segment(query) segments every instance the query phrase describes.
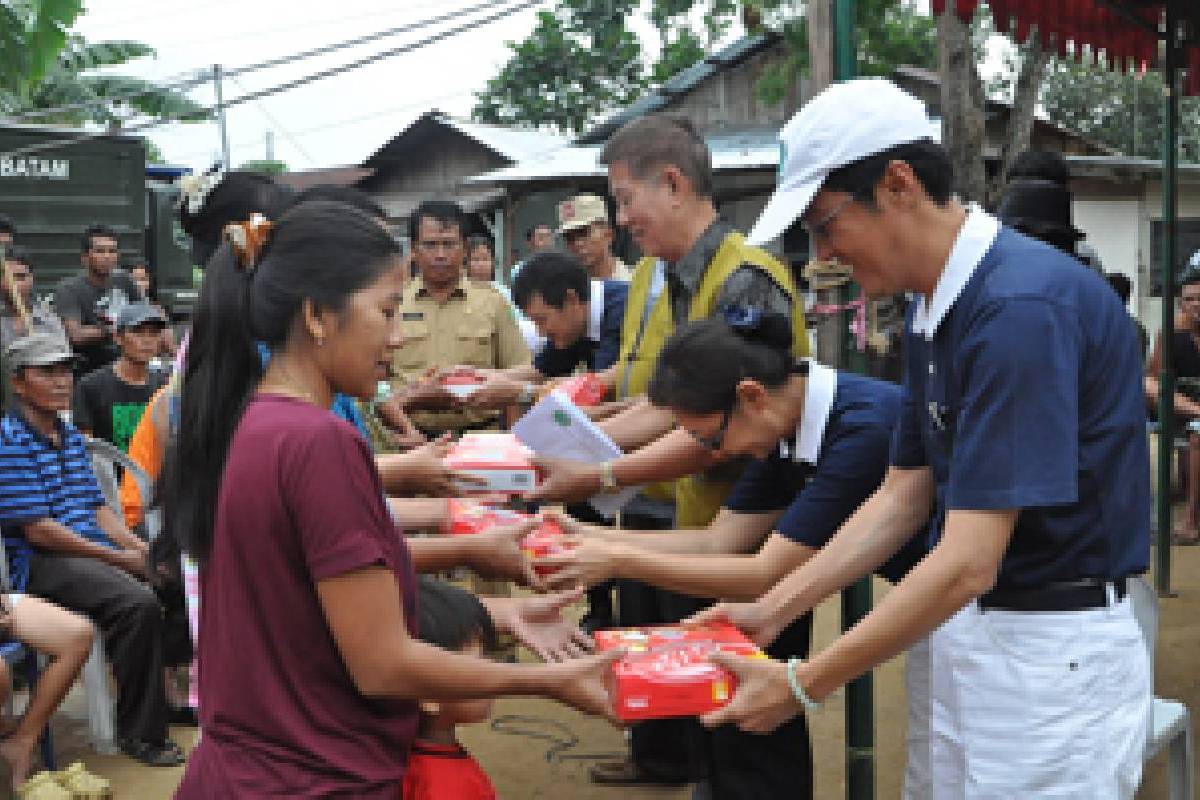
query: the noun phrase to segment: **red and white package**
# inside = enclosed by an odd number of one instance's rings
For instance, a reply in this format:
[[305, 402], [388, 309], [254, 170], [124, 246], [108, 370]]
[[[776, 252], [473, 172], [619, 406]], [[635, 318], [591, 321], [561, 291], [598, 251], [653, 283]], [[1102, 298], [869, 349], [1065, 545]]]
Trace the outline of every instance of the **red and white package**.
[[584, 373], [567, 379], [559, 383], [554, 387], [554, 391], [566, 396], [577, 406], [584, 407], [595, 406], [603, 401], [607, 393], [607, 385], [594, 373]]
[[447, 501], [447, 514], [443, 529], [445, 533], [452, 535], [467, 535], [481, 533], [497, 526], [518, 524], [528, 519], [530, 515], [518, 511], [452, 498]]
[[467, 492], [476, 493], [500, 492], [513, 494], [527, 491], [535, 487], [537, 478], [536, 470], [532, 462], [533, 452], [522, 444], [511, 433], [468, 433], [452, 444], [444, 461], [453, 470], [475, 476], [483, 480], [482, 484], [463, 484], [462, 489]]
[[480, 375], [473, 370], [465, 368], [459, 368], [442, 374], [439, 379], [439, 384], [450, 394], [461, 400], [468, 398], [480, 389], [486, 381], [484, 377]]
[[[546, 520], [520, 541], [522, 549], [530, 561], [548, 556], [562, 554], [569, 549], [563, 538], [564, 532], [558, 524], [551, 520]], [[557, 567], [534, 565], [534, 571], [539, 575], [547, 575], [556, 571]]]
[[[443, 526], [444, 532], [450, 535], [468, 535], [482, 533], [495, 527], [519, 524], [531, 518], [530, 514], [508, 509], [494, 507], [452, 498], [448, 502], [446, 519]], [[520, 540], [520, 545], [526, 556], [531, 560], [566, 552], [567, 548], [561, 527], [551, 520], [546, 520]], [[540, 575], [551, 574], [556, 568], [535, 565], [534, 571]]]
[[726, 623], [712, 623], [698, 626], [668, 626], [600, 630], [592, 634], [598, 651], [625, 649], [625, 655], [613, 665], [610, 688], [617, 717], [626, 721], [701, 715], [720, 708], [729, 702], [736, 688], [736, 677], [727, 670], [711, 662], [708, 657], [718, 651], [758, 658], [768, 657], [758, 647], [736, 628]]

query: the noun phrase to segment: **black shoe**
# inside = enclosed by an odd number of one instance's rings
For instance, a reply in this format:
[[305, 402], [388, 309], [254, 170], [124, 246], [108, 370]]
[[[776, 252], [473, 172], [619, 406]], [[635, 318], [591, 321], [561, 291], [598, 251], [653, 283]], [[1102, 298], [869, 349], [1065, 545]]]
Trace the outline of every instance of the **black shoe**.
[[170, 767], [182, 765], [187, 760], [178, 745], [169, 739], [164, 739], [162, 743], [157, 744], [135, 739], [123, 739], [120, 743], [120, 749], [128, 756], [149, 766], [162, 767]]
[[198, 727], [197, 711], [191, 707], [183, 706], [171, 707], [168, 712], [168, 724], [192, 727]]

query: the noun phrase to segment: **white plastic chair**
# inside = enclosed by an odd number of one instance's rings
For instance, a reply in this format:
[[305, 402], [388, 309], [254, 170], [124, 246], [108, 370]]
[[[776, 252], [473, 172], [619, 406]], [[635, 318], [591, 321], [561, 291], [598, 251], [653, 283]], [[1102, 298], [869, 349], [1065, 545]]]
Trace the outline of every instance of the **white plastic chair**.
[[[114, 466], [119, 465], [137, 484], [145, 508], [144, 523], [147, 541], [153, 541], [161, 529], [161, 517], [158, 509], [149, 507], [153, 496], [154, 484], [148, 474], [125, 453], [111, 443], [91, 437], [85, 437], [86, 450], [91, 458], [97, 480], [108, 504], [114, 512], [123, 517], [123, 512], [119, 498], [119, 482]], [[108, 661], [104, 650], [101, 632], [97, 630], [93, 640], [93, 647], [82, 673], [87, 698], [89, 729], [93, 750], [102, 754], [115, 754], [120, 751], [116, 741], [115, 698], [110, 687]]]
[[[1149, 760], [1169, 746], [1169, 800], [1194, 800], [1194, 761], [1192, 728], [1189, 709], [1181, 702], [1155, 697], [1152, 702], [1150, 732], [1144, 754], [1144, 762]], [[1134, 611], [1146, 645], [1151, 666], [1154, 662], [1158, 620], [1158, 607], [1157, 596], [1145, 579], [1139, 576], [1130, 578], [1129, 590]]]

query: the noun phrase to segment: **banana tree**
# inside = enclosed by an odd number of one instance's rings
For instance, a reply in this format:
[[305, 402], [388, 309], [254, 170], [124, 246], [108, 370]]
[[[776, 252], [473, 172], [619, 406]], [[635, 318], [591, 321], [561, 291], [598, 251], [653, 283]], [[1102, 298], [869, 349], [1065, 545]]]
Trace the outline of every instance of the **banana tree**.
[[203, 119], [203, 109], [177, 87], [161, 86], [147, 80], [113, 73], [110, 69], [154, 54], [154, 49], [143, 43], [125, 40], [89, 42], [69, 29], [83, 9], [81, 0], [0, 0], [0, 117], [9, 116], [21, 121], [76, 126], [89, 122], [111, 127], [132, 116], [142, 115], [154, 118]]

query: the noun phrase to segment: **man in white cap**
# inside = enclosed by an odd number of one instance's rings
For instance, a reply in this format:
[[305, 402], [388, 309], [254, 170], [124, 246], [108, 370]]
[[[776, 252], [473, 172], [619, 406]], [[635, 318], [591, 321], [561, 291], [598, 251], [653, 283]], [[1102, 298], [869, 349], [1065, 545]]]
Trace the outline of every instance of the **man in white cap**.
[[559, 233], [569, 250], [578, 257], [593, 280], [615, 280], [629, 282], [632, 278], [632, 269], [612, 253], [614, 233], [604, 199], [594, 194], [580, 194], [558, 204]]
[[1131, 606], [1132, 584], [1149, 566], [1149, 470], [1137, 337], [1119, 301], [1101, 278], [1064, 253], [1013, 231], [976, 206], [965, 207], [951, 196], [952, 169], [945, 151], [932, 140], [923, 104], [885, 80], [871, 79], [837, 84], [816, 97], [784, 128], [781, 184], [749, 238], [765, 242], [799, 219], [810, 235], [815, 256], [849, 264], [867, 295], [914, 292], [906, 335], [905, 407], [894, 434], [890, 469], [882, 486], [817, 554], [753, 604], [723, 604], [699, 616], [729, 618], [763, 642], [821, 600], [867, 574], [930, 518], [927, 556], [856, 626], [807, 662], [719, 658], [741, 677], [735, 700], [703, 720], [708, 724], [736, 723], [748, 730], [769, 730], [800, 713], [817, 714], [822, 701], [846, 683], [928, 637], [925, 730], [911, 730], [906, 796], [961, 799], [1037, 797], [1130, 798], [1138, 788], [1152, 697], [1149, 658]]

